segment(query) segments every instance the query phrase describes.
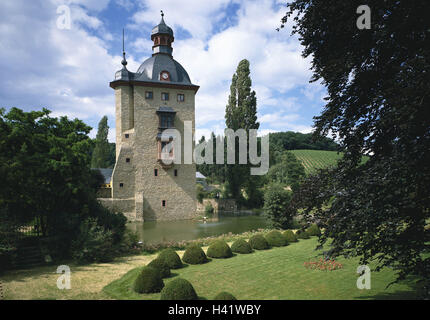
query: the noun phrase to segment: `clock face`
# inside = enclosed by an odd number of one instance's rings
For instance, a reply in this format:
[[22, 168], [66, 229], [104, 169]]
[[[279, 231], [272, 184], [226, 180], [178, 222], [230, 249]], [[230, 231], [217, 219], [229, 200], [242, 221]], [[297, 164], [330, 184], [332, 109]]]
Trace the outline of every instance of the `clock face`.
[[163, 72], [161, 75], [162, 79], [166, 80], [170, 77], [169, 76], [167, 72]]

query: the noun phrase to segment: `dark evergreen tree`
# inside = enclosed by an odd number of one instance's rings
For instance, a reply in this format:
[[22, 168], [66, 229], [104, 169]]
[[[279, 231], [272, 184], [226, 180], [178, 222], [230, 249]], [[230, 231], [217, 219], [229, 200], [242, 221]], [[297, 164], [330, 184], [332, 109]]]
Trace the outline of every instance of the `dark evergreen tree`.
[[[313, 81], [322, 80], [328, 91], [327, 103], [322, 112], [315, 120], [315, 135], [324, 136], [331, 132], [338, 137], [345, 156], [337, 168], [324, 170], [318, 176], [310, 177], [297, 194], [298, 205], [304, 206], [309, 219], [316, 219], [324, 229], [321, 241], [325, 242], [329, 236], [334, 237], [331, 242], [333, 255], [359, 256], [363, 265], [375, 260], [378, 269], [388, 266], [398, 272], [399, 280], [413, 273], [425, 280], [430, 288], [430, 230], [428, 226], [430, 215], [430, 120], [428, 111], [430, 104], [430, 51], [429, 40], [430, 20], [430, 1], [390, 1], [370, 0], [365, 2], [371, 10], [371, 29], [357, 29], [357, 6], [363, 3], [353, 1], [295, 0], [288, 4], [289, 10], [283, 20], [292, 19], [294, 25], [293, 32], [299, 35], [301, 43], [304, 47], [303, 56], [312, 58]], [[363, 154], [369, 154], [369, 160], [362, 165], [360, 161]]]

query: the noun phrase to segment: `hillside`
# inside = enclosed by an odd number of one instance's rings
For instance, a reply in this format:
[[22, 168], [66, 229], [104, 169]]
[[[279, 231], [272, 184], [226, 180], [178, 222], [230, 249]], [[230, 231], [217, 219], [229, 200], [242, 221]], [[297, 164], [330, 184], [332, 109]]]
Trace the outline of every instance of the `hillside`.
[[313, 150], [290, 150], [297, 158], [297, 159], [301, 161], [305, 169], [306, 175], [314, 172], [320, 168], [324, 168], [329, 166], [336, 165], [337, 161], [342, 157], [342, 154], [335, 151]]

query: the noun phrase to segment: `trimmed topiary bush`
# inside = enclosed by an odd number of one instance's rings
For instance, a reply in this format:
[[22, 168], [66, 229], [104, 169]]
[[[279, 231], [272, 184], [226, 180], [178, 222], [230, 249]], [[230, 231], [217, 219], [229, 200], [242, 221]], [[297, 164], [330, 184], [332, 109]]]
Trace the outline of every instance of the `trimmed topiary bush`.
[[134, 291], [138, 293], [154, 293], [159, 292], [163, 289], [164, 285], [159, 271], [154, 268], [146, 266], [148, 267], [144, 267], [136, 279], [134, 283]]
[[210, 257], [215, 258], [228, 258], [232, 256], [233, 255], [231, 250], [227, 243], [223, 240], [215, 240], [209, 247], [207, 251], [207, 255]]
[[181, 260], [178, 254], [174, 250], [170, 248], [165, 248], [167, 249], [162, 250], [158, 256], [158, 260], [159, 259], [165, 262], [168, 267], [172, 269], [178, 269], [182, 267], [183, 265]]
[[252, 248], [258, 250], [263, 250], [268, 249], [270, 248], [268, 243], [266, 239], [260, 234], [259, 234], [252, 236], [248, 241], [251, 247]]
[[297, 230], [296, 235], [298, 239], [309, 239], [310, 237], [310, 236], [307, 231]]
[[161, 300], [197, 300], [197, 295], [193, 287], [190, 282], [184, 279], [180, 278], [176, 278], [168, 283], [161, 292]]
[[231, 248], [232, 252], [244, 254], [247, 254], [252, 252], [252, 249], [250, 245], [246, 240], [242, 239], [238, 239], [232, 244]]
[[288, 243], [285, 237], [279, 231], [275, 230], [271, 231], [265, 235], [265, 238], [270, 246], [280, 247], [282, 246], [286, 246]]
[[316, 224], [312, 224], [309, 228], [306, 229], [306, 232], [311, 236], [319, 236], [321, 235], [321, 231], [317, 225]]
[[237, 300], [233, 295], [227, 292], [221, 292], [219, 293], [215, 296], [213, 300]]
[[289, 243], [298, 242], [298, 240], [296, 236], [292, 230], [286, 230], [283, 234], [283, 235], [287, 241]]
[[192, 245], [188, 246], [183, 256], [182, 260], [187, 263], [192, 264], [202, 264], [208, 262], [208, 259], [201, 247], [195, 244], [190, 244]]
[[156, 269], [160, 274], [161, 278], [165, 278], [170, 277], [171, 273], [169, 266], [162, 260], [157, 258], [157, 259], [152, 260], [147, 266]]

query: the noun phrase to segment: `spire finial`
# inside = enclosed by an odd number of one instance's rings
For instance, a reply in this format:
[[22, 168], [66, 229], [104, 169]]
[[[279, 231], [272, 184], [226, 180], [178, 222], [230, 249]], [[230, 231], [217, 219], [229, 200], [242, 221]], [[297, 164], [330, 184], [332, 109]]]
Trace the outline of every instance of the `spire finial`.
[[125, 53], [124, 38], [124, 27], [123, 29], [122, 41], [123, 47], [123, 59], [121, 63], [124, 67], [124, 69], [127, 64], [127, 62], [125, 57]]
[[161, 17], [165, 17], [164, 16], [163, 10], [159, 10], [161, 11]]

